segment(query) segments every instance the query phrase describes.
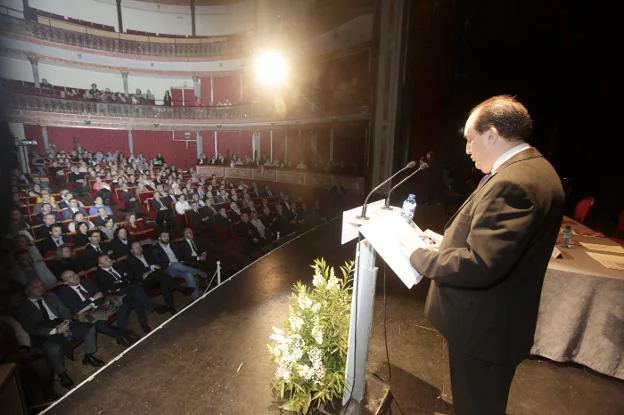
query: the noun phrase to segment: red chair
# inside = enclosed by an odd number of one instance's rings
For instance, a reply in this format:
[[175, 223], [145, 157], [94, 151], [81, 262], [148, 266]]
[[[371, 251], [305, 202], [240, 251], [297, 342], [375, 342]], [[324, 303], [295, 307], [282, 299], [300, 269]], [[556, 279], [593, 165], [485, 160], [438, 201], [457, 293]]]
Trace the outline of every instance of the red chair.
[[588, 197], [579, 201], [575, 207], [573, 219], [580, 223], [584, 223], [589, 213], [589, 212], [595, 201], [594, 197]]

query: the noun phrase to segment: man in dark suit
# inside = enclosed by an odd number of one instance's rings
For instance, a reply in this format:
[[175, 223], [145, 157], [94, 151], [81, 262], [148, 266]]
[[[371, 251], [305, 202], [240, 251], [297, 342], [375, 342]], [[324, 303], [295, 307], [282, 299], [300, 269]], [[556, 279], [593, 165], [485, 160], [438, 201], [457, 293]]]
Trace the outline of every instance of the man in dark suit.
[[143, 288], [147, 291], [157, 288], [161, 291], [165, 303], [169, 311], [173, 316], [177, 311], [174, 304], [173, 293], [176, 290], [186, 295], [190, 295], [195, 289], [188, 287], [183, 287], [172, 279], [168, 274], [161, 270], [160, 266], [156, 262], [152, 255], [144, 251], [140, 243], [136, 241], [131, 244], [131, 251], [126, 262], [127, 267], [132, 276], [133, 280], [142, 284]]
[[128, 233], [127, 229], [123, 227], [116, 229], [114, 239], [107, 244], [108, 250], [112, 251], [111, 256], [112, 258], [117, 259], [121, 257], [126, 256], [130, 254], [131, 246], [134, 241], [134, 237]]
[[38, 243], [38, 247], [41, 254], [45, 256], [46, 254], [51, 252], [55, 252], [57, 248], [66, 244], [71, 244], [72, 242], [71, 237], [67, 235], [63, 236], [63, 229], [61, 223], [54, 223], [49, 229], [49, 236], [45, 239]]
[[98, 269], [95, 274], [98, 285], [102, 290], [109, 294], [123, 297], [123, 302], [128, 308], [136, 311], [140, 326], [145, 334], [149, 333], [151, 329], [148, 324], [146, 311], [150, 311], [154, 310], [161, 314], [169, 310], [165, 307], [157, 306], [147, 295], [142, 287], [136, 284], [132, 281], [131, 276], [127, 271], [118, 266], [113, 267], [113, 262], [107, 255], [103, 255], [98, 258]]
[[68, 207], [67, 209], [63, 209], [62, 213], [64, 221], [65, 220], [69, 220], [74, 218], [75, 213], [80, 212], [87, 216], [87, 213], [84, 207], [80, 206], [80, 205], [77, 199], [70, 199], [68, 203]]
[[167, 225], [172, 227], [174, 223], [174, 219], [171, 207], [166, 205], [162, 199], [161, 201], [161, 196], [159, 192], [154, 192], [153, 197], [150, 201], [150, 207], [156, 214], [156, 221], [159, 226], [163, 226]]
[[98, 227], [103, 226], [105, 226], [107, 220], [108, 220], [109, 216], [104, 208], [105, 207], [99, 207], [97, 211], [97, 215], [93, 220], [94, 225]]
[[[64, 305], [68, 308], [72, 315], [89, 314], [90, 311], [96, 309], [104, 304], [104, 294], [92, 283], [88, 279], [81, 280], [79, 276], [72, 270], [66, 270], [61, 275], [61, 280], [66, 284], [59, 287], [55, 293]], [[118, 327], [112, 326], [108, 321], [100, 320], [93, 322], [98, 332], [115, 338], [118, 344], [127, 346], [131, 343], [122, 329], [126, 329], [125, 318], [128, 312], [127, 310], [122, 310], [118, 312]]]
[[449, 357], [455, 414], [504, 414], [510, 387], [516, 367], [528, 355], [533, 342], [543, 279], [562, 220], [564, 197], [561, 182], [554, 169], [537, 150], [528, 145], [532, 123], [526, 108], [511, 96], [497, 96], [484, 101], [472, 110], [465, 126], [466, 152], [486, 176], [448, 223], [439, 250], [417, 249], [410, 255], [411, 263], [417, 272], [432, 279], [425, 312], [433, 324], [448, 341]]
[[104, 362], [93, 355], [96, 351], [96, 328], [90, 324], [72, 321], [69, 310], [65, 307], [53, 293], [46, 293], [45, 285], [40, 281], [30, 281], [25, 288], [26, 299], [19, 306], [16, 313], [17, 320], [30, 335], [33, 341], [33, 345], [40, 347], [46, 355], [54, 371], [59, 377], [61, 385], [65, 388], [70, 388], [74, 386], [74, 382], [66, 372], [64, 354], [73, 359], [73, 349], [71, 341], [79, 339], [84, 340], [85, 353], [82, 362], [96, 367], [104, 366]]
[[102, 255], [107, 254], [112, 254], [112, 251], [108, 252], [110, 251], [106, 247], [101, 244], [101, 232], [98, 230], [89, 231], [89, 243], [85, 247], [82, 254], [81, 259], [83, 263], [84, 268], [87, 269], [94, 267], [98, 265], [98, 258]]

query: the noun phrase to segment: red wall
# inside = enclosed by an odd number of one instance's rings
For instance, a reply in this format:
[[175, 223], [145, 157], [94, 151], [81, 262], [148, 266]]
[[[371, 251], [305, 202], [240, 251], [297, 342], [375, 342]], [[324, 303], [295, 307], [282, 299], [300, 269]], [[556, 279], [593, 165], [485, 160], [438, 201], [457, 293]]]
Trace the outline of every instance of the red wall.
[[232, 104], [240, 103], [241, 86], [240, 83], [240, 75], [236, 74], [234, 75], [230, 75], [219, 77], [213, 77], [214, 93], [214, 100], [213, 105], [217, 105], [219, 101], [225, 101], [225, 99], [229, 99]]
[[[157, 131], [133, 130], [134, 146], [134, 151], [135, 155], [141, 154], [150, 159], [158, 153], [162, 154], [167, 164], [182, 168], [188, 168], [195, 165], [197, 157], [195, 141], [183, 141], [185, 136], [183, 131], [176, 131], [174, 136], [171, 131]], [[191, 130], [191, 138], [195, 140], [195, 132]]]

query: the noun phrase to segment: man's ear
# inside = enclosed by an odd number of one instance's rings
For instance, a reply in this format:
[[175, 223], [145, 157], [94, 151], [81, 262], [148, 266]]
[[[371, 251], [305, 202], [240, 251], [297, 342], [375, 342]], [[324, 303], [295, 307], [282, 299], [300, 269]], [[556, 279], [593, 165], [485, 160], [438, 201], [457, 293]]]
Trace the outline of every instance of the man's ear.
[[493, 126], [491, 126], [488, 130], [488, 142], [491, 144], [495, 144], [498, 140], [500, 137], [498, 130]]

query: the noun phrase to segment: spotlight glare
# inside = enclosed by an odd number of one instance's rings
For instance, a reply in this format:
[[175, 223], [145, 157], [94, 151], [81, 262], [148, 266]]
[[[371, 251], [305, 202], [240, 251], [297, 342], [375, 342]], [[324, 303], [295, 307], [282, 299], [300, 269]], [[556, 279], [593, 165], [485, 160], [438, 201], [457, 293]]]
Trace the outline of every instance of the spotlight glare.
[[266, 51], [259, 53], [255, 60], [255, 65], [256, 77], [260, 83], [268, 87], [278, 87], [282, 85], [287, 81], [288, 75], [288, 65], [284, 56], [276, 52], [270, 51]]

